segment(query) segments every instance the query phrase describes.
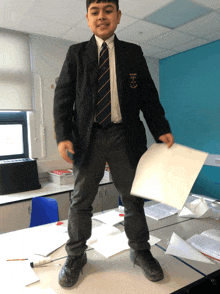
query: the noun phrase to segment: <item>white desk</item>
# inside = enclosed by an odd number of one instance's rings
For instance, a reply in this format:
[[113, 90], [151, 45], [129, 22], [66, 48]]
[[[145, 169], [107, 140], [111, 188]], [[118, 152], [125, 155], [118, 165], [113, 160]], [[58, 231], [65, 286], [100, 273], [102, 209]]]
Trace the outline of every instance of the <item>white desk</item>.
[[[88, 262], [84, 268], [83, 272], [74, 288], [65, 289], [60, 286], [58, 282], [58, 275], [61, 268], [65, 261], [65, 258], [53, 262], [42, 267], [34, 268], [35, 273], [39, 277], [40, 281], [26, 287], [29, 288], [51, 288], [58, 294], [64, 293], [87, 294], [97, 293], [114, 294], [136, 294], [151, 293], [166, 294], [175, 292], [194, 283], [203, 279], [205, 275], [210, 274], [220, 269], [220, 265], [216, 264], [213, 266], [188, 260], [186, 264], [174, 257], [163, 253], [167, 247], [171, 234], [174, 231], [184, 239], [189, 237], [196, 233], [200, 233], [209, 228], [219, 228], [220, 221], [210, 220], [200, 220], [179, 218], [176, 216], [172, 216], [163, 220], [159, 221], [147, 218], [150, 232], [150, 234], [163, 240], [154, 246], [153, 245], [151, 250], [153, 254], [159, 261], [164, 271], [165, 277], [162, 281], [155, 283], [148, 281], [144, 276], [141, 270], [138, 266], [134, 267], [129, 258], [129, 250], [120, 253], [110, 258], [106, 258], [94, 250], [94, 249], [87, 251]], [[66, 256], [65, 246], [61, 247], [50, 255], [52, 260], [58, 258]], [[100, 225], [100, 222], [93, 220], [93, 227]], [[116, 226], [122, 231], [125, 229], [121, 223]], [[19, 230], [20, 235], [24, 234], [24, 230]], [[66, 220], [63, 225], [68, 225]], [[148, 201], [145, 205], [151, 205]], [[25, 230], [32, 230], [33, 228]]]

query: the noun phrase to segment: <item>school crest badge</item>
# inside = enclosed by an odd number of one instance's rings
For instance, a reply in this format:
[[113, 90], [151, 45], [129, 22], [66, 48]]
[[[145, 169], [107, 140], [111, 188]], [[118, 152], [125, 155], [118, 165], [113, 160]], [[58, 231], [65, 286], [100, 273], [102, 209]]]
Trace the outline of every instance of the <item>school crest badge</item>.
[[137, 74], [135, 73], [131, 74], [130, 75], [130, 86], [133, 90], [134, 89], [137, 87]]

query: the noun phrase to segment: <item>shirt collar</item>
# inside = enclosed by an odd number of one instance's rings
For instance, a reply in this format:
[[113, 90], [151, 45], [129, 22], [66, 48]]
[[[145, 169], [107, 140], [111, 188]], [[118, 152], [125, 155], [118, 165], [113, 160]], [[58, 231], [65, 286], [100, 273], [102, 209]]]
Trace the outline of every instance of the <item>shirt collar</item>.
[[[114, 40], [115, 34], [113, 34], [110, 38], [105, 41], [106, 42], [109, 49], [112, 49], [114, 45]], [[103, 43], [103, 40], [95, 35], [97, 45], [100, 50]]]

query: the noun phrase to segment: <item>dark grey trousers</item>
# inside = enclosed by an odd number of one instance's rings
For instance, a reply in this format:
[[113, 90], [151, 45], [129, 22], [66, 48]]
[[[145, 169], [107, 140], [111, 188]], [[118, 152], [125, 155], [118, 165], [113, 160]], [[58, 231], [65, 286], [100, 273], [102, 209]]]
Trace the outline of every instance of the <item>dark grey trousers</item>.
[[[130, 195], [130, 191], [135, 174], [136, 167], [131, 166], [126, 150], [125, 145], [124, 127], [123, 124], [117, 124], [107, 128], [102, 128], [98, 126], [93, 126], [90, 149], [83, 164], [79, 167], [73, 166], [74, 173], [76, 178], [70, 205], [68, 220], [68, 227], [69, 239], [66, 245], [67, 254], [77, 256], [82, 254], [87, 248], [86, 242], [91, 236], [92, 223], [91, 219], [92, 215], [92, 205], [99, 188], [99, 184], [104, 174], [105, 167], [105, 163], [108, 162], [115, 186], [119, 192], [125, 209], [124, 225], [126, 234], [128, 238], [130, 247], [135, 250], [139, 250], [150, 249], [149, 238], [149, 233], [143, 208], [144, 200], [138, 197]], [[137, 156], [137, 163], [140, 156]]]

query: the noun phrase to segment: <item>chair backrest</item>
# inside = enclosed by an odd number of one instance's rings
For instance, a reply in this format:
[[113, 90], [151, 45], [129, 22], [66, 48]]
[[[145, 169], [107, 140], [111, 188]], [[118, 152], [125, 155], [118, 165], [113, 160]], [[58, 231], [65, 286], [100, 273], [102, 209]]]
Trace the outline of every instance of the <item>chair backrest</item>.
[[41, 225], [58, 221], [58, 208], [57, 201], [54, 199], [49, 198], [45, 197], [35, 197], [33, 198], [32, 199], [32, 209], [31, 216], [30, 227], [38, 226]]

